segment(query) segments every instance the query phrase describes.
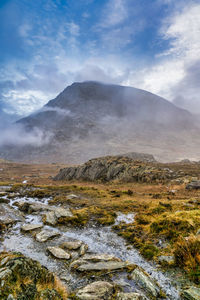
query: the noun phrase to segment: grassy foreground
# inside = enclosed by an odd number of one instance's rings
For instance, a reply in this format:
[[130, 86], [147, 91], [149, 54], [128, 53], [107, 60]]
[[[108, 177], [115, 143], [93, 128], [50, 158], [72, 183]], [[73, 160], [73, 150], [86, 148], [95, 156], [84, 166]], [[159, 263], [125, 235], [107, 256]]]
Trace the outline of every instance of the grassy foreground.
[[[12, 192], [19, 191], [29, 196], [41, 198], [48, 196], [52, 197], [51, 204], [60, 203], [70, 205], [74, 213], [74, 217], [70, 220], [67, 220], [67, 225], [76, 226], [84, 226], [90, 222], [94, 222], [102, 226], [107, 225], [112, 225], [116, 233], [124, 237], [128, 243], [134, 245], [146, 259], [158, 261], [160, 256], [173, 256], [175, 259], [163, 266], [169, 268], [180, 267], [186, 272], [187, 276], [198, 285], [200, 284], [200, 234], [196, 234], [200, 228], [200, 190], [185, 190], [185, 181], [179, 184], [167, 182], [162, 184], [132, 183], [123, 183], [116, 182], [103, 184], [99, 183], [73, 182], [54, 182], [50, 176], [55, 175], [60, 167], [56, 165], [27, 165], [2, 162], [0, 166], [3, 170], [1, 174], [1, 185], [13, 183]], [[136, 213], [134, 223], [128, 224], [113, 225], [115, 217], [118, 212], [131, 213]], [[175, 164], [169, 167], [176, 169], [182, 169], [187, 174], [187, 178], [200, 175], [200, 165], [181, 165]], [[24, 192], [23, 187], [28, 184], [37, 188], [34, 191]], [[80, 197], [71, 199], [66, 196], [73, 192]], [[23, 180], [27, 180], [26, 184], [22, 184]]]

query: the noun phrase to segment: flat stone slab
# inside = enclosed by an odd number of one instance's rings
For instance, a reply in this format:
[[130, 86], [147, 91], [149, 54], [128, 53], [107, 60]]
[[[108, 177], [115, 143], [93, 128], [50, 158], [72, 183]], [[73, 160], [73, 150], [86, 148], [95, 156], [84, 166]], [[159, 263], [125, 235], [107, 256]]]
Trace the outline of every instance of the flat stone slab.
[[60, 236], [60, 233], [52, 230], [43, 230], [37, 234], [36, 235], [36, 240], [39, 242], [46, 242], [46, 241], [55, 237]]
[[118, 258], [115, 257], [115, 256], [107, 254], [87, 254], [85, 255], [84, 255], [82, 259], [86, 261], [99, 262], [104, 262], [113, 261], [122, 262], [122, 260]]
[[23, 225], [21, 228], [21, 230], [25, 232], [29, 232], [39, 229], [43, 227], [43, 225], [39, 224], [25, 224], [27, 225]]
[[58, 247], [48, 247], [47, 250], [48, 251], [55, 257], [59, 259], [64, 259], [69, 260], [71, 256], [69, 253], [62, 249]]
[[188, 300], [199, 300], [200, 298], [200, 288], [195, 287], [191, 286], [190, 288], [186, 290], [182, 293], [183, 299]]
[[164, 294], [161, 289], [157, 282], [148, 275], [142, 268], [138, 267], [136, 267], [134, 271], [131, 273], [131, 277], [144, 291], [152, 297], [152, 296], [156, 298], [155, 299], [159, 298], [161, 295], [165, 295]]
[[84, 300], [103, 300], [110, 299], [114, 292], [114, 288], [112, 284], [104, 281], [98, 281], [90, 284], [79, 290], [76, 294], [77, 299]]

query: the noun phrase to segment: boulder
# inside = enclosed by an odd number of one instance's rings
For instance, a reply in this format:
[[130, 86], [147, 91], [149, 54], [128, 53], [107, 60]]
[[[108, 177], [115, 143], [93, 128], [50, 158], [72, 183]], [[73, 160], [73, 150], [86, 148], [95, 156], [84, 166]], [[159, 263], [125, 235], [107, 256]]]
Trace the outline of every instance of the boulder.
[[110, 283], [103, 281], [98, 281], [90, 284], [79, 290], [76, 294], [77, 299], [84, 300], [110, 300], [114, 292], [114, 286]]
[[61, 236], [60, 235], [60, 233], [52, 230], [44, 230], [46, 229], [43, 230], [40, 232], [36, 234], [36, 240], [39, 242], [46, 242], [46, 241], [55, 237]]
[[157, 282], [150, 277], [143, 269], [137, 266], [131, 274], [131, 278], [151, 297], [154, 297], [154, 299], [159, 299], [159, 297], [164, 295], [164, 294], [161, 289]]
[[71, 256], [69, 253], [62, 249], [58, 247], [48, 247], [47, 250], [48, 251], [55, 257], [59, 259], [64, 259], [69, 260]]
[[43, 227], [43, 225], [39, 224], [25, 224], [27, 225], [23, 225], [21, 228], [21, 230], [25, 232], [29, 232], [39, 229]]
[[192, 286], [188, 289], [187, 289], [182, 293], [183, 299], [188, 300], [199, 300], [200, 298], [200, 288], [199, 288]]
[[200, 189], [200, 180], [194, 180], [196, 181], [192, 181], [186, 185], [186, 189], [189, 190], [195, 190]]

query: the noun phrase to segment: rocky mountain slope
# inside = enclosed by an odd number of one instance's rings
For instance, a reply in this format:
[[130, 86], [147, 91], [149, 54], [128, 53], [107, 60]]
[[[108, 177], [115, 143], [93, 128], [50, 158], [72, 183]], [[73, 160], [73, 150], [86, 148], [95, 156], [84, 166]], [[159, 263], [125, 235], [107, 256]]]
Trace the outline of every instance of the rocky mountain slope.
[[18, 121], [17, 124], [23, 127], [30, 135], [34, 132], [39, 132], [42, 139], [40, 145], [9, 147], [0, 150], [0, 156], [22, 160], [28, 160], [44, 162], [48, 161], [55, 162], [59, 161], [67, 163], [78, 163], [83, 162], [93, 157], [117, 154], [135, 151], [140, 152], [152, 153], [159, 159], [166, 161], [185, 158], [199, 158], [196, 150], [199, 145], [198, 139], [199, 129], [195, 117], [187, 111], [177, 107], [168, 101], [160, 97], [145, 91], [134, 88], [115, 85], [111, 85], [94, 82], [84, 82], [80, 83], [75, 83], [68, 87], [54, 99], [50, 101], [39, 111], [25, 118]]

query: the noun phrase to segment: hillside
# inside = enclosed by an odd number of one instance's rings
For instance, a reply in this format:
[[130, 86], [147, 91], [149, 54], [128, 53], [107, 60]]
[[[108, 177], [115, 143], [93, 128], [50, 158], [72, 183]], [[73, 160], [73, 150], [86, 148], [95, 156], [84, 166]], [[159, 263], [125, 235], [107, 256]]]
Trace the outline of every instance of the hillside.
[[93, 157], [97, 157], [107, 155], [112, 155], [136, 151], [134, 152], [152, 153], [158, 159], [164, 161], [170, 161], [184, 158], [199, 159], [200, 157], [196, 150], [199, 144], [198, 139], [199, 130], [197, 126], [196, 118], [189, 112], [176, 106], [170, 102], [158, 96], [143, 90], [134, 88], [115, 85], [109, 85], [91, 81], [89, 82], [75, 83], [68, 87], [54, 99], [50, 101], [39, 111], [29, 116], [18, 121], [17, 125], [23, 126], [30, 135], [35, 129], [42, 133], [44, 142], [38, 146], [19, 146], [15, 147], [11, 146], [0, 150], [1, 157], [12, 158], [19, 160], [29, 160], [43, 162], [54, 162], [77, 163], [83, 162]]

